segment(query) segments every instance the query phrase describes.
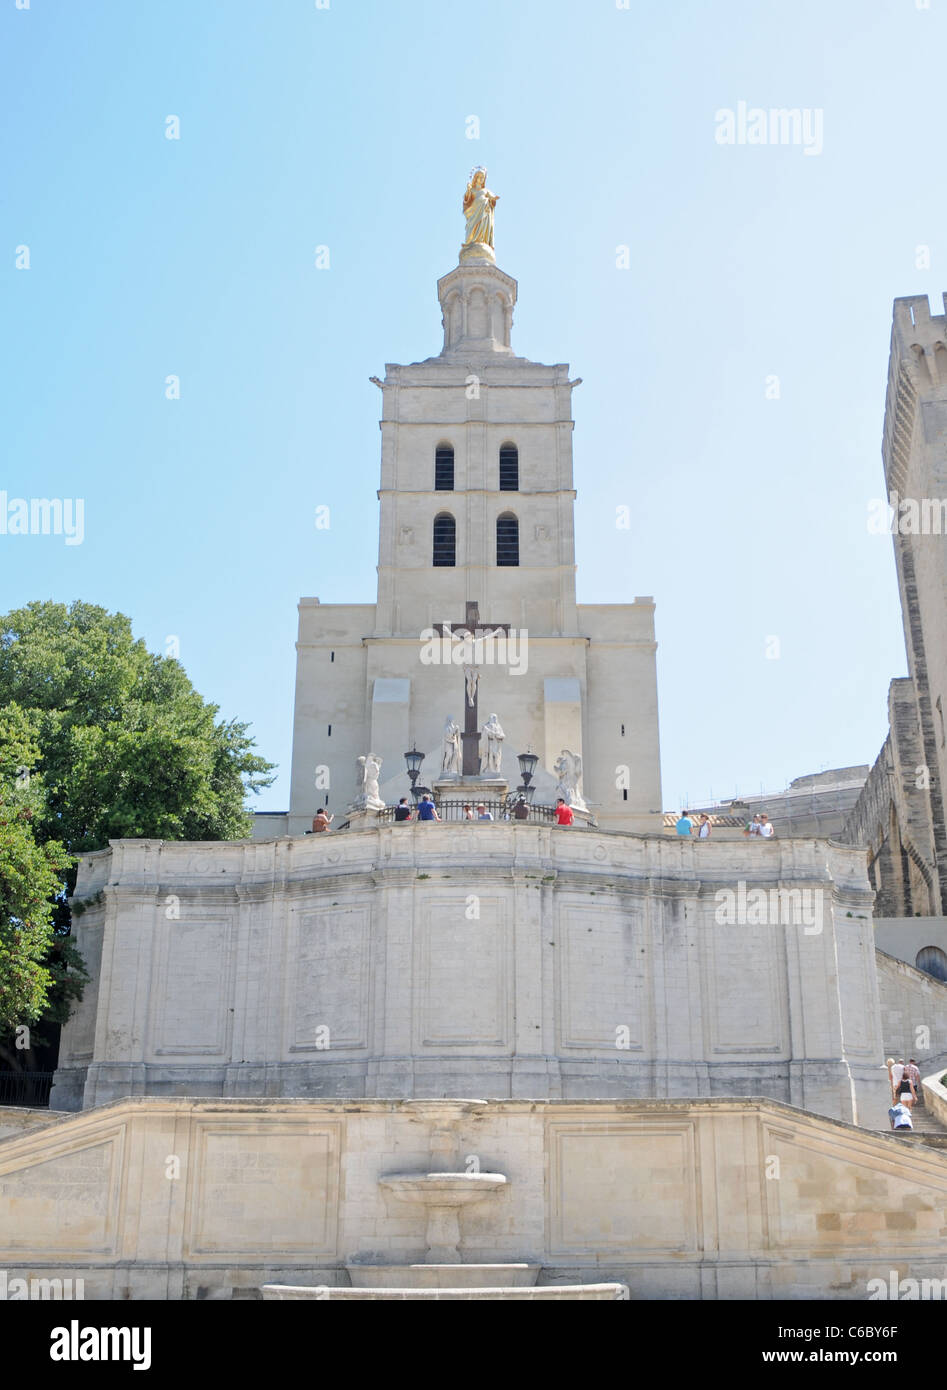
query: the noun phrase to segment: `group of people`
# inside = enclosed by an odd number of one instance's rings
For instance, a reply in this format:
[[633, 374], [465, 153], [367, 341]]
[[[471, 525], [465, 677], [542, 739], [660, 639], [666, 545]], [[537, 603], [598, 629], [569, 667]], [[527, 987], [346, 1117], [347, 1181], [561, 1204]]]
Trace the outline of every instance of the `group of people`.
[[[494, 821], [494, 816], [485, 803], [464, 803], [462, 809], [462, 819], [466, 821]], [[432, 797], [426, 792], [417, 803], [416, 821], [441, 821]], [[523, 821], [528, 820], [530, 812], [529, 802], [520, 794], [512, 804], [507, 806], [503, 819]], [[561, 796], [556, 805], [556, 824], [561, 825], [573, 825], [574, 814], [572, 809]], [[395, 809], [394, 816], [395, 823], [402, 823], [412, 820], [415, 814], [410, 807], [407, 797], [403, 797]]]
[[[708, 814], [700, 812], [696, 820], [687, 811], [682, 811], [676, 823], [676, 832], [678, 836], [687, 837], [693, 836], [696, 829], [696, 838], [703, 839], [711, 838], [712, 824]], [[775, 828], [766, 813], [759, 813], [746, 823], [743, 833], [745, 838], [757, 837], [768, 839], [775, 838]]]
[[[686, 811], [682, 811], [681, 815], [676, 824], [676, 832], [678, 836], [692, 837], [695, 827], [695, 823]], [[696, 838], [705, 839], [710, 837], [712, 828], [709, 816], [705, 813], [701, 813], [696, 823]]]
[[[405, 823], [415, 819], [419, 822], [438, 821], [442, 820], [431, 795], [425, 792], [418, 802], [415, 814], [407, 797], [402, 797], [394, 810], [394, 823]], [[470, 821], [494, 821], [494, 816], [485, 803], [478, 803], [475, 809], [472, 803], [463, 803], [462, 819]], [[520, 795], [506, 810], [505, 819], [524, 821], [529, 818], [530, 811], [529, 804], [524, 796]], [[561, 796], [555, 808], [556, 825], [571, 826], [574, 822], [574, 811]], [[318, 810], [312, 821], [312, 833], [319, 833], [328, 830], [334, 817], [325, 807]]]
[[774, 838], [775, 830], [766, 813], [759, 813], [746, 823], [743, 833], [745, 838], [758, 837], [766, 839]]
[[886, 1062], [891, 1090], [892, 1104], [888, 1112], [892, 1130], [910, 1131], [914, 1128], [911, 1112], [918, 1099], [918, 1088], [920, 1084], [920, 1072], [914, 1058], [909, 1059], [907, 1063], [902, 1059], [896, 1061], [889, 1057]]

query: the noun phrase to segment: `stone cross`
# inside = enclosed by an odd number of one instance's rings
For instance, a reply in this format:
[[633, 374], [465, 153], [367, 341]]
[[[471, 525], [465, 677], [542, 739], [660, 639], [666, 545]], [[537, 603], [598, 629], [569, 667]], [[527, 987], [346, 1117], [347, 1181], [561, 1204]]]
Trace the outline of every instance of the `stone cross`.
[[[462, 735], [462, 776], [478, 776], [480, 772], [478, 702], [479, 673], [474, 669], [473, 679], [465, 672], [464, 685], [464, 729]], [[505, 633], [508, 637], [510, 624], [493, 623], [488, 625], [481, 623], [478, 600], [465, 602], [466, 615], [464, 622], [436, 624], [436, 628], [442, 635], [449, 636], [456, 634], [462, 636], [469, 635], [474, 641], [492, 633]], [[475, 649], [473, 654], [475, 666]]]

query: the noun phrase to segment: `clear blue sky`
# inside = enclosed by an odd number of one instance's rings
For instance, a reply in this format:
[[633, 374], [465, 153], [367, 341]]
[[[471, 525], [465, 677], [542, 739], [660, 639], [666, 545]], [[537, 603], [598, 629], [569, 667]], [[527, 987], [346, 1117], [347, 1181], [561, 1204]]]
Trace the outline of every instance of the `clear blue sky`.
[[[37, 598], [83, 599], [125, 612], [153, 649], [177, 635], [181, 659], [201, 694], [252, 725], [260, 748], [282, 771], [258, 809], [284, 809], [288, 795], [297, 600], [374, 601], [380, 399], [368, 376], [440, 351], [436, 279], [454, 266], [462, 225], [458, 205], [470, 166], [483, 162], [498, 194], [497, 262], [520, 281], [513, 347], [540, 362], [568, 361], [585, 383], [575, 394], [579, 600], [590, 603], [656, 596], [664, 804], [778, 787], [803, 772], [874, 759], [884, 735], [886, 687], [906, 667], [890, 539], [867, 534], [867, 500], [882, 493], [880, 447], [892, 298], [947, 288], [947, 181], [944, 177], [943, 58], [947, 48], [947, 0], [920, 11], [914, 0], [677, 0], [618, 9], [613, 0], [336, 0], [320, 11], [312, 0], [30, 0], [29, 10], [0, 9], [0, 86], [7, 115], [3, 195], [2, 488], [10, 495], [84, 498], [85, 543], [68, 548], [61, 537], [0, 537], [3, 609]], [[824, 149], [716, 144], [715, 112], [739, 104], [822, 110]], [[331, 506], [331, 530], [314, 529], [315, 506]], [[632, 506], [631, 530], [614, 527], [617, 505]], [[15, 270], [15, 247], [30, 246], [30, 271]], [[331, 269], [313, 268], [318, 244], [330, 246]], [[164, 397], [168, 374], [181, 377], [181, 400]], [[165, 139], [166, 116], [180, 117], [180, 141]], [[630, 270], [615, 268], [618, 245], [630, 247]], [[931, 269], [916, 268], [917, 246], [929, 246]], [[780, 400], [764, 396], [770, 374], [780, 377]], [[466, 139], [467, 116], [479, 117], [480, 140]], [[766, 659], [768, 636], [780, 638], [780, 659]]]

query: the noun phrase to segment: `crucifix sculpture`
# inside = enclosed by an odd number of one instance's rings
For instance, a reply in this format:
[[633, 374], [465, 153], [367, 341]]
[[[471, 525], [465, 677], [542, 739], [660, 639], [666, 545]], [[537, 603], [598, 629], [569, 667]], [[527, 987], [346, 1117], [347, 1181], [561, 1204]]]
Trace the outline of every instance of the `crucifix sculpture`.
[[464, 728], [462, 734], [462, 775], [466, 777], [480, 775], [478, 704], [479, 672], [476, 665], [476, 641], [492, 634], [504, 634], [508, 636], [510, 624], [492, 623], [488, 625], [481, 623], [478, 601], [467, 601], [465, 621], [457, 623], [444, 623], [435, 625], [437, 630], [444, 636], [470, 637], [472, 662], [464, 665]]

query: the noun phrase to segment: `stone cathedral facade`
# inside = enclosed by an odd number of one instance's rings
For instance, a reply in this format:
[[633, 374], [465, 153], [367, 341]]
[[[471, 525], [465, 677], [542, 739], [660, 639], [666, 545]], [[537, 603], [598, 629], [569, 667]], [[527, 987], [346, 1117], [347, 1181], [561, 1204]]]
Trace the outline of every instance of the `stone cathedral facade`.
[[515, 355], [510, 339], [518, 284], [478, 249], [436, 284], [445, 335], [440, 355], [409, 365], [388, 364], [382, 390], [378, 595], [376, 605], [327, 605], [310, 598], [300, 602], [291, 799], [286, 830], [297, 835], [310, 827], [315, 804], [345, 805], [353, 798], [355, 759], [371, 750], [382, 758], [381, 792], [389, 803], [409, 791], [403, 753], [415, 747], [427, 755], [421, 776], [432, 784], [440, 766], [442, 727], [450, 714], [463, 723], [463, 684], [458, 666], [424, 661], [424, 634], [464, 619], [467, 602], [478, 603], [481, 621], [510, 627], [518, 664], [503, 660], [480, 667], [479, 711], [498, 713], [504, 732], [502, 773], [512, 788], [518, 779], [517, 753], [537, 753], [536, 802], [555, 802], [555, 764], [563, 748], [582, 757], [585, 799], [602, 827], [655, 832], [661, 825], [660, 776], [653, 602], [644, 597], [627, 604], [576, 604], [572, 391], [568, 365], [543, 365]]
[[[463, 200], [469, 233], [456, 268], [437, 283], [445, 337], [439, 356], [387, 369], [384, 382], [377, 605], [301, 604], [291, 804], [287, 817], [259, 817], [255, 839], [221, 844], [124, 840], [81, 858], [76, 937], [93, 979], [64, 1033], [50, 1112], [0, 1113], [0, 1262], [16, 1276], [84, 1278], [87, 1297], [554, 1298], [860, 1298], [899, 1261], [915, 1278], [942, 1277], [947, 1210], [947, 1155], [934, 1136], [905, 1140], [886, 1131], [886, 1051], [908, 1052], [924, 1023], [924, 1092], [930, 1115], [947, 1123], [947, 988], [875, 949], [865, 846], [815, 838], [695, 841], [661, 833], [652, 602], [575, 604], [571, 390], [568, 368], [517, 358], [510, 343], [517, 284], [494, 264], [491, 195], [476, 170]], [[373, 806], [408, 794], [404, 752], [425, 753], [425, 781], [438, 782], [445, 719], [466, 720], [465, 704], [504, 726], [502, 753], [482, 785], [514, 784], [520, 752], [537, 755], [536, 807], [554, 798], [562, 749], [582, 759], [586, 817], [567, 829], [544, 820], [394, 824]], [[480, 623], [529, 634], [526, 670], [484, 663], [473, 674], [421, 659], [423, 633], [466, 621], [475, 603]], [[344, 829], [307, 835], [316, 803], [353, 804]], [[355, 760], [373, 753], [380, 795], [357, 795]]]

